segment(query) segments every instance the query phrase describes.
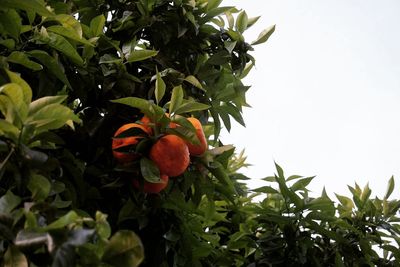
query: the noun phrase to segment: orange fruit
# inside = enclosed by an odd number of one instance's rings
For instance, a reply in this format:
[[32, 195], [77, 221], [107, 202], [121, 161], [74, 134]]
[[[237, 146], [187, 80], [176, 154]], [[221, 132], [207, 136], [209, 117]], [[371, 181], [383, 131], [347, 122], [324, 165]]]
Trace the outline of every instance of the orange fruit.
[[152, 131], [152, 129], [150, 125], [149, 125], [151, 122], [150, 118], [145, 115], [138, 121], [140, 121], [142, 125], [148, 129], [150, 131]]
[[165, 135], [158, 140], [152, 147], [149, 154], [150, 159], [157, 165], [161, 173], [165, 174], [171, 177], [178, 176], [182, 174], [187, 168], [190, 162], [190, 157], [188, 147], [183, 139], [175, 135]]
[[193, 117], [189, 117], [191, 118], [187, 118], [192, 124], [196, 130], [196, 134], [200, 142], [200, 144], [196, 145], [186, 141], [189, 150], [189, 154], [197, 156], [202, 154], [206, 151], [208, 146], [202, 126], [199, 120]]
[[141, 187], [138, 180], [136, 179], [135, 178], [132, 182], [134, 187], [138, 189], [142, 189], [143, 191], [147, 193], [151, 193], [156, 194], [160, 192], [166, 188], [168, 184], [169, 178], [167, 175], [161, 175], [160, 177], [162, 181], [162, 183], [153, 183], [146, 181], [144, 181], [143, 188], [141, 188]]
[[[113, 155], [116, 160], [121, 163], [127, 163], [134, 160], [138, 158], [138, 155], [136, 154], [125, 153], [121, 152], [115, 151], [115, 149], [125, 146], [130, 145], [134, 145], [138, 143], [141, 138], [144, 138], [141, 136], [132, 136], [128, 137], [115, 139], [112, 140], [112, 143]], [[129, 129], [134, 127], [142, 129], [145, 133], [151, 134], [150, 130], [144, 126], [136, 123], [129, 123], [122, 126], [115, 132], [114, 137], [118, 136], [121, 133]]]

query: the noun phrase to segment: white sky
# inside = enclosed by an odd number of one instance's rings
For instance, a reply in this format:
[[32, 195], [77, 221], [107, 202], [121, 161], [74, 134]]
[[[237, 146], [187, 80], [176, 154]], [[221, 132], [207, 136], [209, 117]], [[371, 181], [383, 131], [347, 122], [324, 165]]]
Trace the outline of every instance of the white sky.
[[[245, 148], [248, 160], [253, 166], [242, 171], [250, 177], [261, 178], [275, 173], [274, 160], [283, 167], [287, 175], [297, 174], [307, 176], [317, 176], [309, 187], [319, 195], [324, 185], [331, 196], [333, 192], [349, 195], [347, 185], [354, 185], [355, 180], [362, 188], [368, 181], [373, 193], [382, 198], [389, 178], [394, 174], [396, 185], [393, 197], [400, 198], [400, 39], [399, 35], [400, 15], [400, 0], [326, 0], [291, 1], [275, 0], [224, 0], [223, 5], [245, 9], [249, 17], [262, 16], [258, 23], [245, 33], [246, 41], [252, 41], [265, 28], [276, 23], [276, 31], [267, 43], [255, 46], [255, 51], [251, 53], [256, 59], [256, 68], [245, 80], [245, 84], [253, 86], [248, 92], [248, 103], [254, 108], [243, 110], [247, 128], [235, 125], [229, 134], [224, 133], [222, 139], [227, 143], [234, 143], [239, 150]], [[259, 186], [265, 183], [253, 179], [251, 187]]]

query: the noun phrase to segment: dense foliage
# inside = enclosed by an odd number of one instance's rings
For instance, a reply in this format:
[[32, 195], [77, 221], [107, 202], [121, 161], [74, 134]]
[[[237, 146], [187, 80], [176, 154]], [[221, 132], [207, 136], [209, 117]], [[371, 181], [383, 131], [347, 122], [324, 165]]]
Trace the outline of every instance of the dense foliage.
[[[274, 30], [274, 26], [265, 30], [251, 44], [244, 41], [243, 32], [258, 20], [233, 7], [220, 7], [221, 0], [1, 0], [0, 11], [0, 241], [0, 266], [190, 266], [396, 266], [400, 265], [399, 240], [400, 229], [398, 213], [400, 201], [388, 199], [394, 188], [394, 178], [389, 180], [388, 192], [383, 199], [371, 198], [370, 188], [350, 187], [352, 198], [336, 195], [338, 202], [331, 200], [324, 191], [320, 197], [309, 196], [307, 186], [314, 177], [286, 176], [277, 164], [277, 175], [265, 178], [266, 186], [250, 191], [243, 182], [249, 178], [238, 171], [246, 165], [244, 156], [235, 152], [234, 147], [223, 143], [218, 136], [223, 124], [229, 131], [232, 119], [244, 125], [241, 108], [247, 106], [245, 95], [249, 87], [241, 82], [256, 61], [249, 53], [255, 45], [266, 42]], [[132, 179], [150, 183], [160, 183], [160, 172], [147, 157], [147, 152], [154, 140], [149, 139], [134, 148], [126, 147], [118, 152], [140, 154], [142, 158], [127, 165], [118, 163], [113, 156], [111, 146], [113, 134], [122, 125], [140, 120], [145, 115], [153, 120], [154, 139], [170, 132], [195, 143], [196, 136], [185, 118], [192, 116], [197, 117], [203, 125], [210, 149], [205, 154], [190, 157], [190, 164], [184, 174], [170, 179], [167, 188], [158, 194], [148, 194], [132, 184]], [[171, 122], [189, 126], [177, 129], [168, 128]], [[261, 202], [252, 201], [258, 195], [265, 196]], [[139, 133], [126, 131], [123, 137]]]

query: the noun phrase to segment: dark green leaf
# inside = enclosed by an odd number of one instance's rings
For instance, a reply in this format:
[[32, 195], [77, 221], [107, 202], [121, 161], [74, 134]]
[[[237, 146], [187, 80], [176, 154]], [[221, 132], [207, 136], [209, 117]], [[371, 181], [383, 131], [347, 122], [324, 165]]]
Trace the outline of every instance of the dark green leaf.
[[14, 209], [21, 203], [21, 199], [20, 197], [13, 194], [11, 190], [8, 190], [5, 195], [3, 195], [0, 199], [0, 213], [3, 213], [8, 214]]
[[276, 194], [280, 193], [275, 189], [269, 186], [262, 186], [264, 187], [257, 188], [252, 190], [252, 191], [257, 192], [270, 194], [271, 193], [278, 193]]
[[127, 62], [133, 62], [140, 61], [156, 56], [158, 53], [158, 51], [153, 50], [149, 50], [143, 49], [145, 50], [138, 50], [132, 51], [127, 59]]
[[131, 231], [125, 230], [121, 230], [114, 234], [111, 238], [105, 249], [102, 259], [104, 262], [112, 264], [114, 266], [127, 266], [136, 267], [140, 265], [144, 258], [144, 249], [141, 241], [137, 235]]
[[44, 2], [39, 0], [28, 0], [30, 1], [22, 0], [2, 0], [1, 5], [3, 6], [1, 7], [20, 9], [24, 10], [28, 12], [34, 12], [40, 15], [45, 16], [52, 16], [53, 14], [44, 6]]
[[390, 179], [389, 179], [387, 188], [386, 193], [384, 198], [387, 199], [389, 198], [392, 193], [394, 189], [395, 184], [393, 175]]
[[33, 50], [28, 52], [29, 55], [37, 59], [42, 64], [53, 74], [66, 85], [70, 88], [72, 88], [63, 70], [60, 66], [56, 59], [51, 56], [44, 51], [40, 50]]
[[26, 53], [21, 52], [17, 51], [13, 51], [7, 58], [7, 60], [10, 62], [22, 65], [34, 71], [38, 71], [43, 69], [43, 66], [35, 62], [30, 60], [26, 54]]
[[16, 10], [12, 9], [8, 9], [3, 12], [0, 12], [0, 25], [5, 31], [9, 33], [10, 37], [14, 38], [14, 40], [18, 40], [21, 32], [22, 23], [21, 25], [21, 19]]
[[94, 46], [92, 43], [78, 35], [73, 29], [57, 25], [55, 25], [47, 28], [47, 31], [55, 33], [61, 36], [63, 36], [72, 40], [80, 43], [86, 45], [90, 46]]
[[157, 166], [154, 162], [149, 159], [145, 158], [147, 157], [142, 157], [140, 160], [140, 167], [143, 178], [147, 181], [151, 183], [160, 183], [164, 182], [160, 179], [160, 172]]
[[302, 189], [306, 189], [306, 188], [308, 185], [315, 177], [308, 177], [297, 181], [291, 186], [291, 190], [296, 191]]
[[46, 177], [37, 174], [33, 174], [30, 178], [27, 187], [31, 192], [32, 194], [32, 198], [36, 201], [42, 201], [46, 199], [50, 192], [51, 185], [49, 181]]
[[78, 53], [76, 49], [62, 36], [58, 34], [50, 32], [48, 34], [47, 32], [43, 27], [41, 33], [38, 38], [39, 41], [44, 43], [57, 50], [66, 56], [70, 58], [73, 62], [79, 66], [83, 66], [83, 61], [81, 57]]

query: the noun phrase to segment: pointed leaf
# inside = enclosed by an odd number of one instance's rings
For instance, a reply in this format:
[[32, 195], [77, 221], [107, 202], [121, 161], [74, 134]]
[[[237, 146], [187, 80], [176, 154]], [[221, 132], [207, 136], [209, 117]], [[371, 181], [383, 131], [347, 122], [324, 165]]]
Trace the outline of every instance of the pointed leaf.
[[160, 74], [157, 69], [156, 77], [155, 90], [155, 96], [157, 104], [159, 104], [165, 93], [166, 86], [165, 83], [162, 78]]
[[93, 36], [98, 36], [103, 33], [103, 31], [105, 24], [105, 19], [104, 15], [99, 15], [91, 20], [90, 25], [90, 30]]
[[63, 36], [72, 40], [80, 43], [86, 45], [90, 46], [94, 46], [92, 43], [78, 35], [73, 29], [64, 27], [59, 25], [55, 25], [47, 28], [48, 31], [51, 32], [55, 33], [61, 36]]
[[201, 84], [195, 76], [191, 75], [190, 75], [188, 76], [187, 76], [184, 80], [190, 83], [194, 86], [205, 91]]
[[158, 53], [158, 51], [153, 50], [149, 50], [143, 49], [145, 50], [136, 50], [131, 52], [127, 60], [127, 62], [133, 62], [140, 61], [156, 56]]
[[172, 91], [171, 101], [169, 106], [169, 110], [170, 114], [174, 114], [177, 109], [181, 106], [183, 99], [183, 90], [181, 86], [180, 85], [175, 87], [174, 87]]
[[17, 64], [23, 65], [24, 66], [34, 71], [38, 71], [43, 69], [43, 66], [29, 59], [26, 53], [21, 52], [17, 51], [13, 51], [7, 58], [7, 61]]
[[274, 25], [270, 27], [261, 32], [256, 40], [251, 43], [251, 45], [255, 45], [260, 44], [266, 42], [273, 33], [275, 30], [275, 25]]
[[181, 114], [188, 113], [196, 111], [206, 110], [210, 108], [210, 106], [202, 103], [196, 102], [187, 102], [183, 104], [175, 111], [175, 114]]
[[387, 199], [389, 198], [392, 193], [394, 189], [395, 184], [393, 175], [390, 179], [389, 179], [387, 188], [386, 193], [384, 198]]
[[246, 12], [244, 11], [243, 11], [237, 16], [236, 23], [236, 30], [242, 33], [247, 29], [248, 21], [248, 17]]
[[77, 221], [77, 220], [81, 218], [78, 215], [75, 211], [69, 211], [69, 212], [55, 221], [49, 225], [40, 229], [42, 232], [46, 232], [46, 231], [64, 228], [66, 226]]
[[57, 50], [66, 56], [70, 58], [73, 62], [79, 66], [83, 66], [83, 60], [80, 56], [75, 48], [62, 36], [58, 34], [51, 32], [47, 33], [42, 33], [38, 38], [38, 40], [44, 43]]
[[30, 1], [22, 0], [1, 0], [1, 6], [4, 7], [9, 8], [20, 9], [24, 10], [28, 12], [34, 12], [42, 16], [50, 16], [54, 15], [43, 5], [44, 1], [36, 0], [28, 0]]
[[41, 109], [51, 104], [60, 104], [69, 96], [65, 95], [58, 95], [56, 96], [48, 96], [40, 98], [30, 103], [29, 108], [29, 115], [32, 115], [37, 112]]

